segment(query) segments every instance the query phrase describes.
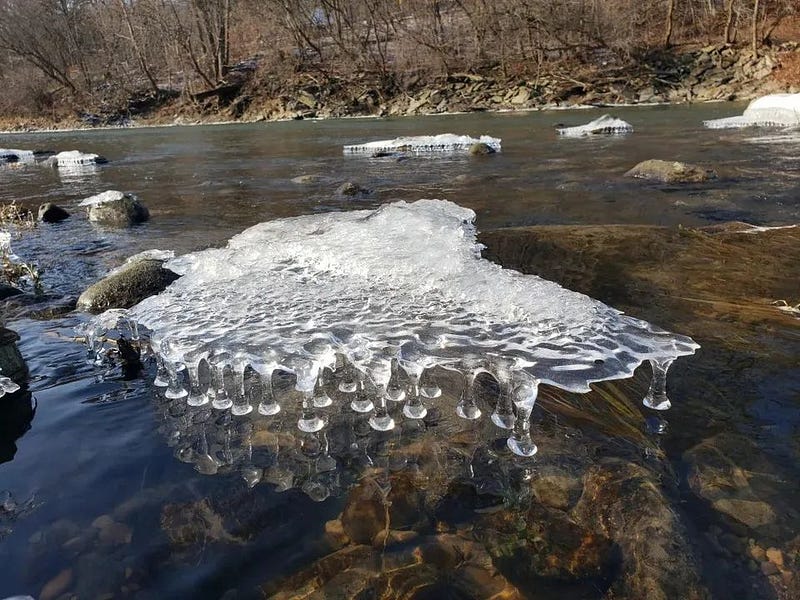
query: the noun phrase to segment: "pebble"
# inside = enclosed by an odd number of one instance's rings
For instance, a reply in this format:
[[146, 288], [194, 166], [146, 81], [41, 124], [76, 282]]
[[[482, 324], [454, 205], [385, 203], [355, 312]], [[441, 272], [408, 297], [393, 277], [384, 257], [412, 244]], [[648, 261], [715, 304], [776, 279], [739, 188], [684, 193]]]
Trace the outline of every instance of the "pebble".
[[779, 572], [778, 568], [774, 563], [767, 561], [761, 563], [761, 570], [764, 575], [768, 576], [777, 574]]
[[99, 529], [103, 529], [114, 523], [114, 521], [111, 516], [105, 514], [96, 518], [92, 523], [92, 527]]
[[768, 559], [765, 550], [761, 547], [757, 545], [753, 545], [749, 550], [750, 556], [756, 561], [760, 563]]
[[72, 581], [73, 573], [71, 569], [66, 569], [61, 571], [58, 575], [46, 583], [39, 596], [39, 600], [53, 600], [59, 596], [67, 589]]
[[778, 548], [771, 547], [766, 550], [766, 558], [772, 563], [779, 567], [784, 567], [784, 561], [782, 552]]

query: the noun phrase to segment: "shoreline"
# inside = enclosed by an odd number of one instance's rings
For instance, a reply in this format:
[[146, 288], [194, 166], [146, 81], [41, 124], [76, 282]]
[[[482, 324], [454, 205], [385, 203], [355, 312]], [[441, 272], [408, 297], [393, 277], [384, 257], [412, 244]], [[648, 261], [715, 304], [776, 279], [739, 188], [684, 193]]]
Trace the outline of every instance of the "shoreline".
[[151, 123], [144, 120], [140, 122], [132, 121], [126, 125], [108, 125], [44, 128], [33, 128], [21, 130], [0, 130], [0, 135], [18, 136], [48, 134], [154, 129], [190, 127], [241, 125], [249, 125], [261, 123], [281, 123], [295, 121], [304, 121], [319, 122], [337, 120], [371, 120], [398, 119], [406, 117], [442, 117], [475, 114], [519, 114], [545, 112], [562, 112], [600, 110], [613, 110], [629, 108], [641, 108], [687, 106], [699, 104], [715, 104], [734, 103], [748, 101], [753, 98], [738, 98], [734, 100], [714, 99], [695, 102], [655, 102], [604, 104], [544, 105], [535, 107], [491, 109], [478, 111], [455, 111], [412, 114], [382, 115], [374, 114], [337, 116], [287, 117], [271, 119], [255, 118], [212, 120], [205, 121], [198, 119], [191, 122]]

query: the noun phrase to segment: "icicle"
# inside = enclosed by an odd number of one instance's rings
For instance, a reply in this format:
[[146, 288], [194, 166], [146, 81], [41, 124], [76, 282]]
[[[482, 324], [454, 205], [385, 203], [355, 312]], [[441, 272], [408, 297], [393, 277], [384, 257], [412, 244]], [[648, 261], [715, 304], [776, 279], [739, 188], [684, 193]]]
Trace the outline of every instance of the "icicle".
[[391, 378], [391, 360], [384, 358], [375, 358], [369, 366], [369, 375], [376, 388], [378, 402], [373, 415], [369, 418], [369, 423], [372, 428], [378, 431], [389, 431], [395, 427], [395, 422], [388, 412], [387, 405], [387, 387]]
[[648, 391], [642, 403], [649, 408], [656, 410], [667, 410], [672, 406], [666, 392], [666, 378], [668, 369], [674, 361], [673, 357], [665, 359], [650, 359], [649, 361], [653, 371], [651, 383]]
[[532, 456], [538, 451], [537, 446], [532, 442], [530, 434], [530, 418], [538, 393], [538, 380], [519, 384], [514, 390], [514, 403], [517, 412], [512, 434], [507, 440], [507, 444], [511, 451], [518, 455], [527, 457]]
[[281, 408], [279, 404], [275, 399], [272, 384], [272, 378], [275, 368], [274, 366], [264, 367], [262, 376], [263, 386], [263, 396], [261, 401], [258, 406], [258, 411], [260, 415], [271, 416], [280, 412]]
[[459, 417], [469, 420], [474, 420], [479, 418], [482, 414], [477, 405], [475, 397], [475, 380], [480, 373], [486, 371], [483, 369], [471, 369], [465, 376], [465, 386], [460, 399], [456, 407], [456, 412]]

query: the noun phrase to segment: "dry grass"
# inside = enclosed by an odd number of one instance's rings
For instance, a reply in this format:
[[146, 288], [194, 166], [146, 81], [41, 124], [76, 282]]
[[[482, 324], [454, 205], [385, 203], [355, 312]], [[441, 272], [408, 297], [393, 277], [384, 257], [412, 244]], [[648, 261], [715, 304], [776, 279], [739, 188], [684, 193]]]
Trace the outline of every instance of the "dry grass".
[[13, 201], [11, 203], [0, 205], [0, 227], [7, 228], [12, 227], [26, 229], [31, 229], [35, 227], [37, 223], [36, 219], [31, 210], [21, 207]]
[[796, 50], [781, 55], [779, 64], [777, 68], [774, 72], [774, 77], [776, 81], [782, 84], [800, 86], [800, 50]]

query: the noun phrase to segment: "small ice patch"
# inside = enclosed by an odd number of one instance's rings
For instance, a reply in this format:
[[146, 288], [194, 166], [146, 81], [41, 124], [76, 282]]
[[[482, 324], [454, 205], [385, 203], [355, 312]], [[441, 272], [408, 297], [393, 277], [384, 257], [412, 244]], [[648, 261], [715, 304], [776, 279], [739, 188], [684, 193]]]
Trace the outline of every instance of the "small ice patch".
[[484, 143], [496, 152], [501, 151], [501, 139], [483, 135], [479, 139], [464, 135], [444, 134], [430, 136], [409, 136], [352, 145], [344, 145], [343, 150], [344, 154], [373, 154], [379, 152], [443, 153], [467, 152], [473, 144]]
[[800, 126], [800, 93], [796, 94], [772, 94], [753, 100], [747, 107], [742, 115], [703, 121], [704, 127], [712, 129], [758, 127], [793, 127]]
[[84, 199], [79, 204], [79, 206], [89, 207], [124, 199], [127, 196], [134, 197], [136, 196], [119, 191], [113, 190], [109, 190]]
[[633, 129], [632, 125], [620, 119], [608, 115], [604, 115], [587, 124], [571, 127], [557, 128], [558, 134], [567, 137], [585, 137], [593, 135], [612, 135], [632, 133]]

